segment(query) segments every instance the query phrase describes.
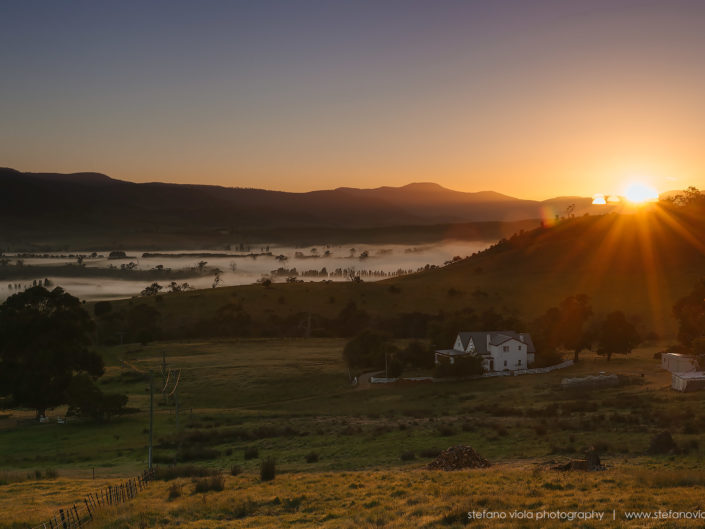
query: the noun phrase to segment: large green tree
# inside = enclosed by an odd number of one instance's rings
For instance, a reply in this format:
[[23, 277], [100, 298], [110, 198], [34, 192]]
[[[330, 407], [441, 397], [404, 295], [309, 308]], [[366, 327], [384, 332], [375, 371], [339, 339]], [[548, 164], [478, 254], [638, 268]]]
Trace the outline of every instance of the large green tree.
[[0, 394], [11, 396], [16, 405], [36, 409], [38, 417], [44, 415], [46, 409], [66, 403], [67, 391], [75, 375], [84, 373], [97, 378], [104, 371], [102, 357], [89, 350], [90, 337], [94, 327], [93, 322], [79, 300], [58, 287], [50, 291], [39, 285], [9, 297], [0, 307]]

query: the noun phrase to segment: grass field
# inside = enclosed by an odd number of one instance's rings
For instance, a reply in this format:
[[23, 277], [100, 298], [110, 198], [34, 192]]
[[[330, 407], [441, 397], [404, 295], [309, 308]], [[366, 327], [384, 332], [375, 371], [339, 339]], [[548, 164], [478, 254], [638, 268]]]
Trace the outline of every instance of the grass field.
[[[705, 405], [699, 393], [681, 394], [669, 389], [670, 377], [653, 357], [661, 343], [609, 361], [587, 353], [579, 365], [549, 374], [442, 383], [351, 387], [341, 356], [343, 339], [251, 339], [119, 346], [103, 349], [108, 367], [102, 382], [103, 390], [126, 392], [136, 412], [104, 423], [35, 424], [30, 411], [8, 411], [0, 421], [0, 467], [6, 472], [24, 473], [49, 467], [59, 470], [58, 481], [24, 481], [0, 486], [0, 498], [15, 498], [4, 522], [41, 520], [34, 504], [50, 494], [49, 506], [72, 501], [78, 492], [107, 480], [136, 475], [146, 466], [148, 415], [148, 371], [158, 372], [164, 351], [169, 367], [182, 369], [178, 392], [180, 409], [178, 430], [172, 402], [163, 406], [160, 375], [155, 376], [155, 458], [165, 467], [178, 453], [191, 464], [228, 471], [233, 464], [241, 467], [242, 475], [228, 478], [225, 492], [206, 494], [206, 507], [201, 507], [201, 496], [190, 495], [166, 504], [166, 485], [159, 483], [149, 493], [160, 502], [140, 498], [119, 516], [127, 521], [105, 527], [163, 527], [181, 521], [191, 527], [229, 526], [218, 521], [220, 505], [253, 498], [239, 524], [266, 528], [276, 518], [307, 525], [416, 527], [434, 523], [482, 497], [484, 506], [494, 509], [534, 505], [614, 505], [613, 497], [631, 482], [637, 503], [646, 507], [650, 487], [665, 479], [667, 494], [659, 496], [664, 505], [684, 505], [704, 485], [701, 473], [690, 477], [694, 487], [684, 495], [672, 473], [675, 468], [703, 468]], [[496, 465], [488, 471], [449, 473], [422, 471], [437, 451], [458, 444], [470, 445]], [[580, 455], [590, 445], [598, 446], [610, 470], [603, 473], [562, 475], [546, 469], [546, 465]], [[622, 374], [623, 386], [575, 394], [559, 389], [562, 377], [602, 372]], [[678, 455], [654, 456], [646, 454], [652, 435], [668, 429], [682, 450]], [[277, 459], [278, 476], [272, 484], [259, 484], [259, 462], [268, 455]], [[516, 489], [513, 498], [500, 500], [492, 490]], [[283, 500], [305, 496], [296, 509]], [[522, 492], [525, 486], [538, 489], [542, 497]], [[245, 460], [245, 449], [256, 450], [256, 456]], [[318, 461], [306, 462], [313, 451]], [[398, 495], [383, 493], [390, 486]], [[88, 479], [95, 467], [97, 480]]]

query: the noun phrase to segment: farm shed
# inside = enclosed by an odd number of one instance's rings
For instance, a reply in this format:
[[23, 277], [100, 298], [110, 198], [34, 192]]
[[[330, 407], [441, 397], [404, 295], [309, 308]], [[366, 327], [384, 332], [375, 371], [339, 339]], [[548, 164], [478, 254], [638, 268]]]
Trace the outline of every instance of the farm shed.
[[698, 372], [676, 373], [672, 373], [672, 389], [683, 392], [690, 392], [705, 389], [705, 372], [697, 371]]
[[697, 359], [694, 356], [676, 353], [666, 353], [661, 356], [662, 368], [673, 373], [682, 373], [698, 371], [699, 367]]

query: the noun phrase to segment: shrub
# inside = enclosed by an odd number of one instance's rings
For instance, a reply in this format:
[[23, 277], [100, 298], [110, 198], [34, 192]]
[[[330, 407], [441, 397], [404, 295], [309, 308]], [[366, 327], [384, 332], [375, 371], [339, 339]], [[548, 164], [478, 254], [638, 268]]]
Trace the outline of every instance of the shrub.
[[435, 367], [435, 377], [458, 377], [474, 375], [479, 375], [483, 373], [482, 358], [474, 355], [469, 355], [466, 357], [456, 357], [453, 364], [443, 361]]
[[222, 475], [218, 474], [208, 477], [195, 479], [194, 482], [195, 486], [194, 493], [202, 493], [212, 491], [222, 491], [224, 488], [224, 479]]
[[230, 473], [232, 476], [236, 476], [240, 474], [241, 472], [242, 471], [240, 466], [238, 465], [232, 465], [230, 468]]
[[174, 483], [169, 487], [168, 492], [168, 500], [172, 500], [181, 496], [182, 494], [182, 489], [180, 484]]
[[394, 347], [390, 341], [390, 336], [376, 331], [365, 330], [350, 340], [345, 346], [343, 352], [343, 358], [348, 366], [354, 368], [383, 368], [385, 365], [385, 355], [390, 352], [394, 352]]
[[308, 453], [305, 457], [305, 459], [307, 463], [313, 463], [318, 462], [319, 458], [319, 454], [317, 452], [313, 451]]
[[259, 456], [259, 452], [257, 447], [246, 447], [244, 451], [244, 459], [247, 460], [254, 459], [258, 457]]
[[407, 461], [414, 460], [415, 458], [415, 453], [412, 451], [406, 451], [401, 453], [400, 458], [403, 461]]
[[437, 448], [428, 448], [421, 450], [419, 453], [420, 456], [426, 458], [435, 458], [439, 456], [441, 452], [441, 450]]
[[672, 451], [677, 450], [677, 446], [673, 439], [668, 431], [663, 431], [652, 438], [648, 452], [648, 453], [653, 454], [663, 454], [668, 453]]
[[158, 480], [169, 481], [181, 477], [203, 477], [215, 475], [216, 471], [206, 468], [193, 465], [179, 465], [177, 466], [171, 466], [164, 468], [157, 468], [156, 475]]
[[270, 481], [274, 479], [276, 474], [276, 462], [274, 458], [268, 457], [261, 462], [260, 469], [260, 477], [261, 481]]
[[437, 430], [439, 434], [439, 435], [447, 437], [450, 436], [454, 435], [456, 432], [454, 428], [452, 426], [444, 424], [442, 424], [438, 426]]
[[214, 449], [194, 446], [187, 446], [179, 451], [176, 455], [176, 459], [183, 462], [197, 460], [202, 460], [215, 459], [220, 456], [220, 452]]

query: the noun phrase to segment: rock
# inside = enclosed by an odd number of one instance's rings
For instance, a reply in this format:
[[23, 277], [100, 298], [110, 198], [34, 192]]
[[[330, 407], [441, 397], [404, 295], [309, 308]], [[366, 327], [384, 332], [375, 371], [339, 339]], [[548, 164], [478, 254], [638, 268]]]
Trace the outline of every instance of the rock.
[[490, 466], [490, 463], [479, 455], [472, 447], [461, 445], [449, 448], [441, 452], [437, 458], [428, 465], [428, 469], [449, 471], [467, 468], [486, 468]]

